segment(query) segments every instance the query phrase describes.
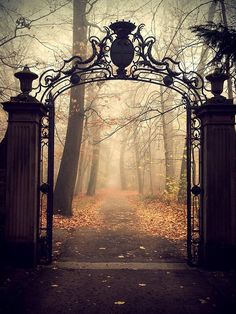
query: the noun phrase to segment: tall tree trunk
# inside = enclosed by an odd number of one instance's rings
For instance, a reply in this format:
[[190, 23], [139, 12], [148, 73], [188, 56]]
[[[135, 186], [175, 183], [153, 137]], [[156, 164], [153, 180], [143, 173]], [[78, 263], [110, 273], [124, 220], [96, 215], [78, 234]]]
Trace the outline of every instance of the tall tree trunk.
[[95, 195], [96, 190], [97, 178], [98, 171], [99, 167], [100, 147], [100, 143], [95, 144], [97, 143], [96, 142], [100, 140], [100, 127], [96, 125], [96, 121], [97, 117], [95, 112], [93, 112], [92, 115], [92, 137], [93, 142], [92, 157], [91, 167], [89, 181], [88, 185], [87, 192], [86, 194], [91, 196]]
[[137, 136], [137, 132], [135, 130], [134, 135], [134, 150], [135, 154], [136, 168], [137, 173], [138, 189], [139, 194], [143, 194], [143, 180], [141, 168], [140, 159], [139, 148]]
[[[72, 216], [72, 205], [73, 195], [76, 179], [81, 142], [83, 130], [84, 112], [84, 98], [85, 90], [84, 85], [80, 86], [77, 86], [71, 89], [69, 114], [67, 131], [65, 144], [54, 194], [54, 207], [56, 212], [66, 216]], [[87, 34], [86, 11], [86, 5], [87, 1], [83, 0], [74, 0], [73, 5], [73, 55], [79, 55], [83, 57], [86, 57]]]
[[180, 177], [179, 184], [178, 198], [178, 202], [182, 204], [186, 203], [187, 184], [186, 179], [187, 181], [187, 144], [185, 141], [185, 144], [182, 158], [181, 165]]
[[84, 183], [84, 179], [85, 175], [87, 169], [90, 164], [90, 147], [88, 139], [87, 123], [87, 119], [86, 118], [83, 134], [83, 140], [81, 146], [79, 159], [79, 163], [77, 176], [75, 188], [74, 193], [74, 195], [78, 195], [83, 192]]
[[107, 187], [105, 188], [109, 188], [108, 180], [111, 169], [110, 164], [110, 162], [112, 158], [112, 152], [113, 148], [112, 145], [107, 145], [105, 146], [103, 142], [103, 148], [102, 150], [103, 154], [102, 159], [104, 164], [105, 162], [105, 166], [103, 168], [104, 184], [103, 186]]
[[[172, 186], [174, 182], [175, 178], [174, 179], [175, 168], [173, 154], [173, 126], [172, 119], [169, 113], [167, 113], [162, 115], [163, 137], [164, 148], [165, 158], [165, 174], [166, 180], [165, 189], [168, 193], [172, 191]], [[168, 100], [164, 98], [163, 93], [163, 89], [160, 85], [161, 103], [162, 112], [164, 112], [172, 106], [172, 101], [169, 95]]]
[[150, 130], [152, 129], [149, 129], [149, 140], [148, 145], [149, 165], [149, 184], [150, 182], [149, 191], [152, 196], [154, 191], [153, 187], [153, 183], [152, 172], [153, 171], [152, 166], [152, 156], [151, 141]]
[[96, 189], [97, 177], [99, 166], [100, 145], [101, 144], [94, 144], [93, 146], [92, 161], [90, 175], [87, 192], [86, 194], [91, 196], [95, 195]]
[[[187, 184], [186, 180], [187, 172], [186, 173], [187, 162], [186, 158], [187, 150], [186, 142], [185, 141], [185, 146], [183, 152], [182, 160], [181, 164], [181, 168], [179, 184], [178, 198], [178, 202], [182, 203], [186, 202]], [[197, 73], [201, 75], [202, 76], [204, 76], [204, 72], [207, 62], [209, 47], [205, 45], [203, 45], [201, 50], [200, 61], [197, 68]], [[212, 1], [212, 2], [209, 8], [208, 15], [208, 21], [213, 21], [214, 19], [215, 13], [216, 11], [217, 1]]]
[[85, 164], [84, 160], [86, 157], [86, 142], [85, 140], [80, 151], [79, 162], [79, 166], [77, 176], [76, 183], [74, 191], [74, 195], [76, 196], [82, 193], [82, 186], [83, 178], [85, 171], [84, 162]]
[[124, 162], [125, 152], [127, 144], [127, 135], [128, 134], [124, 133], [124, 137], [121, 144], [120, 155], [120, 172], [121, 188], [122, 190], [126, 190], [127, 188], [127, 183], [125, 169]]

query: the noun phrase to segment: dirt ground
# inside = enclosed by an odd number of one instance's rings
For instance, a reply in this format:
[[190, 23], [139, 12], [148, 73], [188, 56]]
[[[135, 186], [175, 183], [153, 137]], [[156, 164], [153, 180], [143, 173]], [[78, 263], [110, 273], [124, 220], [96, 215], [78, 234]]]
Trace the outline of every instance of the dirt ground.
[[0, 313], [8, 314], [15, 313], [21, 314], [82, 313], [99, 313], [103, 314], [112, 313], [145, 313], [206, 314], [210, 313], [227, 314], [236, 313], [236, 277], [234, 271], [220, 272], [212, 272], [187, 266], [184, 252], [185, 248], [185, 240], [174, 241], [167, 238], [141, 232], [137, 227], [139, 223], [136, 210], [128, 200], [125, 194], [108, 193], [104, 200], [97, 209], [97, 213], [100, 218], [100, 227], [88, 226], [80, 227], [69, 230], [65, 229], [55, 229], [54, 234], [54, 260], [52, 265], [25, 270], [6, 267], [1, 275], [0, 288]]

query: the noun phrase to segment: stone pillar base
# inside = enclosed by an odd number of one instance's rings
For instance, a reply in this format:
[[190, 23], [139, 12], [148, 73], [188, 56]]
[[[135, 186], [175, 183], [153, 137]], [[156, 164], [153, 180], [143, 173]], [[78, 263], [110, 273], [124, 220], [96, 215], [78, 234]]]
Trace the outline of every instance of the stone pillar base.
[[219, 244], [209, 244], [211, 243], [204, 245], [203, 252], [203, 261], [202, 265], [204, 268], [216, 270], [235, 269], [236, 267], [236, 247], [230, 246], [227, 247]]
[[7, 243], [7, 247], [5, 248], [6, 258], [6, 262], [12, 266], [27, 268], [35, 267], [37, 263], [37, 250], [36, 246], [32, 243], [27, 243], [23, 242], [25, 243]]

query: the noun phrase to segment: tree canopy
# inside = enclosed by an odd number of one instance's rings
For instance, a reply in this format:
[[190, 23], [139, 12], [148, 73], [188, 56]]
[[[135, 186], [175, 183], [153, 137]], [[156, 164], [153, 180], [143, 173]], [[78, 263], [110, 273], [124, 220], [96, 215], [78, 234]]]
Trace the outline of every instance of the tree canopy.
[[234, 28], [225, 26], [220, 23], [216, 24], [212, 22], [208, 22], [207, 24], [199, 25], [191, 27], [190, 28], [199, 38], [203, 40], [206, 45], [215, 50], [215, 56], [211, 59], [209, 63], [224, 62], [227, 58], [231, 63], [231, 67], [236, 61], [236, 31]]

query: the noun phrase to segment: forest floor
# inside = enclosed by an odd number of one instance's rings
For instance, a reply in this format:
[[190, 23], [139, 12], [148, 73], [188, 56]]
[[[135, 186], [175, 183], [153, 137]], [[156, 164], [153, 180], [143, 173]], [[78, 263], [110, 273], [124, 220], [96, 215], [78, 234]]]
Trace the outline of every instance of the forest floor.
[[187, 266], [185, 252], [186, 216], [185, 209], [173, 203], [164, 202], [158, 198], [148, 197], [140, 198], [136, 193], [107, 190], [101, 192], [95, 197], [84, 196], [74, 200], [74, 214], [73, 218], [54, 217], [54, 255], [52, 265], [39, 267], [35, 270], [27, 270], [6, 268], [0, 286], [0, 313], [9, 314], [13, 313], [24, 314], [79, 313], [90, 314], [131, 313], [206, 314], [210, 313], [227, 314], [236, 312], [236, 302], [235, 271], [208, 271]]

